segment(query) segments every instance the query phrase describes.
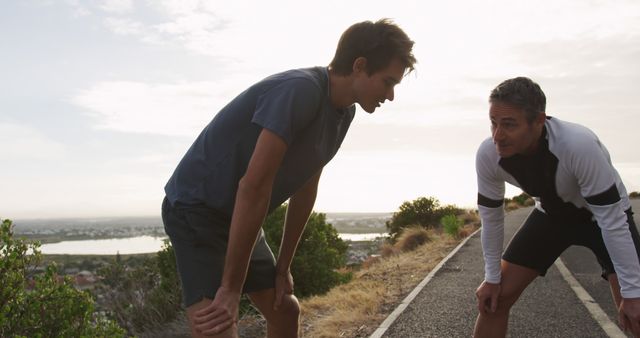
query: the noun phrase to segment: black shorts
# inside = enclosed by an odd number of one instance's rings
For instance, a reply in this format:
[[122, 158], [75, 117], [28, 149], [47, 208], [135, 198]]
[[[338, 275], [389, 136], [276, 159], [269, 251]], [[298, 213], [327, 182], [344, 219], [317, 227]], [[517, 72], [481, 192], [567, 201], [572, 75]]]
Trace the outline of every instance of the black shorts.
[[[571, 245], [579, 245], [589, 248], [595, 255], [602, 269], [602, 276], [606, 279], [609, 274], [615, 273], [614, 266], [604, 243], [600, 227], [594, 220], [585, 224], [565, 224], [556, 222], [545, 213], [535, 208], [511, 240], [502, 258], [508, 262], [537, 270], [542, 277], [548, 269], [562, 253]], [[633, 213], [630, 209], [626, 211], [630, 232], [640, 259], [640, 238], [633, 217]]]
[[[162, 206], [162, 215], [165, 231], [169, 237], [175, 252], [178, 271], [182, 285], [183, 301], [186, 307], [195, 304], [205, 297], [213, 299], [221, 283], [229, 234], [230, 220], [225, 215], [205, 206], [177, 205], [172, 207], [165, 196]], [[267, 244], [264, 235], [264, 231], [261, 229], [250, 260], [247, 276], [242, 292], [253, 292], [275, 287], [276, 263], [274, 256]]]

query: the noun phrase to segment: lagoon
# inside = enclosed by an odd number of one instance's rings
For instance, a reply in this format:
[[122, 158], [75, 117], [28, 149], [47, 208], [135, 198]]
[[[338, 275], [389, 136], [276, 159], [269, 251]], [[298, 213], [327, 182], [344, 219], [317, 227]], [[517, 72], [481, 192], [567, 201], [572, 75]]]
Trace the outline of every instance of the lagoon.
[[[65, 241], [54, 243], [42, 244], [40, 250], [44, 254], [94, 255], [136, 254], [151, 253], [156, 252], [161, 250], [166, 237], [138, 236], [138, 237], [107, 239]], [[388, 235], [387, 233], [370, 233], [360, 234], [340, 233], [339, 236], [346, 241], [368, 241], [373, 240], [379, 237], [384, 237]]]

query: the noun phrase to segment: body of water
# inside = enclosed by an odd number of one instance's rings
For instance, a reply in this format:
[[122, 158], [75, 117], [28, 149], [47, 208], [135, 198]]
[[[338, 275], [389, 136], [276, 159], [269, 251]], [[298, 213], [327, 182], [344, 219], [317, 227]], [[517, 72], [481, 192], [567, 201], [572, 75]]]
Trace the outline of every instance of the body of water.
[[[40, 249], [43, 254], [58, 254], [81, 255], [114, 255], [118, 253], [123, 254], [136, 254], [157, 252], [161, 250], [166, 237], [138, 236], [139, 237], [108, 239], [65, 241], [56, 243], [42, 244]], [[340, 233], [339, 236], [346, 241], [363, 241], [372, 240], [378, 237], [387, 236], [387, 233], [374, 233], [358, 234]]]

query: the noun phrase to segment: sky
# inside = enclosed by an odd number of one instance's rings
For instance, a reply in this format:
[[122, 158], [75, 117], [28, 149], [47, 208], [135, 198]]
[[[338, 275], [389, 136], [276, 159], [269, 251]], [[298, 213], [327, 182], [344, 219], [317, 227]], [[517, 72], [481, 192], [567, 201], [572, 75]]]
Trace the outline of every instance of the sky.
[[[338, 154], [323, 172], [315, 208], [319, 212], [394, 212], [405, 201], [424, 196], [437, 198], [441, 203], [473, 208], [476, 200], [475, 153], [480, 141], [490, 136], [487, 98], [492, 88], [507, 78], [526, 75], [539, 83], [547, 95], [547, 114], [588, 126], [600, 136], [629, 191], [640, 191], [640, 158], [638, 154], [640, 118], [640, 1], [543, 0], [539, 1], [434, 1], [384, 0], [322, 1], [76, 0], [0, 1], [0, 219], [74, 217], [158, 216], [165, 183], [194, 139], [221, 107], [250, 85], [271, 74], [294, 68], [329, 65], [341, 33], [353, 23], [390, 17], [415, 41], [416, 71], [406, 76], [396, 88], [395, 99], [369, 115], [358, 107], [354, 122]], [[508, 197], [521, 191], [508, 186]]]

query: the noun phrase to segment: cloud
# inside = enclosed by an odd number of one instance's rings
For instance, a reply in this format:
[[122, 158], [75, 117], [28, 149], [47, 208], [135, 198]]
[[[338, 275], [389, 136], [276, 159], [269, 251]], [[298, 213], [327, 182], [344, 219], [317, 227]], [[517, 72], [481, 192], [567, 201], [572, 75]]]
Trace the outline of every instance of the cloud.
[[[151, 18], [142, 14], [148, 12], [149, 8], [143, 8], [139, 11], [135, 12], [131, 1], [105, 1], [100, 8], [108, 14], [103, 21], [106, 28], [119, 35], [134, 36], [144, 43], [165, 45], [169, 44], [183, 46], [191, 51], [210, 56], [221, 56], [223, 50], [221, 42], [224, 38], [220, 34], [226, 27], [226, 21], [218, 16], [214, 10], [201, 1], [160, 1], [148, 2], [146, 6], [151, 6], [152, 11], [160, 15]], [[119, 14], [115, 17], [109, 15]]]
[[0, 157], [6, 163], [19, 160], [41, 160], [58, 159], [65, 156], [67, 152], [65, 146], [51, 139], [34, 128], [27, 126], [17, 124], [5, 123], [0, 123]]
[[234, 79], [229, 79], [223, 83], [211, 82], [180, 83], [172, 84], [149, 84], [140, 82], [122, 81], [98, 83], [90, 88], [80, 91], [71, 99], [71, 103], [86, 110], [87, 114], [94, 116], [97, 120], [97, 128], [126, 132], [159, 134], [192, 137], [198, 134], [201, 130], [229, 100], [240, 92], [240, 85], [234, 85]]
[[111, 13], [122, 14], [131, 12], [133, 9], [133, 2], [130, 0], [102, 0], [99, 6], [101, 10]]

